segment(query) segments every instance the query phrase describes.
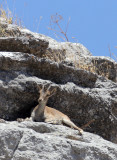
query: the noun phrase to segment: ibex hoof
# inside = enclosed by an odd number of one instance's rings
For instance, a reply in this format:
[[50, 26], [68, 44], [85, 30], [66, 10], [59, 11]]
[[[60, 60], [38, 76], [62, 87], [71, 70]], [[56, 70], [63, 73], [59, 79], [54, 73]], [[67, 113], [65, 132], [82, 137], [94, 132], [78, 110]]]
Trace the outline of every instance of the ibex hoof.
[[81, 136], [83, 134], [83, 130], [80, 130], [79, 133]]
[[24, 119], [22, 118], [17, 118], [17, 120], [19, 123], [24, 121]]
[[0, 123], [5, 123], [7, 122], [3, 119], [0, 119]]

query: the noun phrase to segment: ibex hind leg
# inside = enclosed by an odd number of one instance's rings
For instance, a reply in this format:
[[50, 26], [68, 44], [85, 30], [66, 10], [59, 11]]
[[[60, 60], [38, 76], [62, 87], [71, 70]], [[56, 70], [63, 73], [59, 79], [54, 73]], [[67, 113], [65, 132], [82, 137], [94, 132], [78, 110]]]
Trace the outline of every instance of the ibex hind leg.
[[83, 130], [75, 125], [71, 120], [67, 119], [64, 118], [63, 121], [63, 123], [71, 127], [72, 128], [77, 129], [80, 133], [82, 136]]
[[58, 120], [49, 119], [45, 119], [46, 124], [47, 123], [54, 124], [62, 124], [62, 121]]

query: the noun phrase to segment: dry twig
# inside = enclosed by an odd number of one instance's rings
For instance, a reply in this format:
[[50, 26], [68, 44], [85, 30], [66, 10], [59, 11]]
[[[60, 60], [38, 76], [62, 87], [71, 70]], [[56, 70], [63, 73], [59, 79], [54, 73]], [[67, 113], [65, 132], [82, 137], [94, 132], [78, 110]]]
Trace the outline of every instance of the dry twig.
[[95, 121], [93, 118], [92, 120], [91, 120], [86, 124], [81, 127], [83, 129], [89, 126], [91, 126], [89, 125]]
[[[54, 32], [54, 34], [58, 37], [59, 37], [65, 41], [69, 42], [67, 41], [69, 41], [67, 34], [68, 28], [70, 21], [70, 17], [67, 23], [65, 31], [63, 30], [59, 22], [64, 19], [63, 18], [63, 17], [57, 13], [56, 14], [51, 16], [50, 23], [50, 27], [48, 29]], [[55, 29], [56, 27], [57, 25], [57, 29]]]

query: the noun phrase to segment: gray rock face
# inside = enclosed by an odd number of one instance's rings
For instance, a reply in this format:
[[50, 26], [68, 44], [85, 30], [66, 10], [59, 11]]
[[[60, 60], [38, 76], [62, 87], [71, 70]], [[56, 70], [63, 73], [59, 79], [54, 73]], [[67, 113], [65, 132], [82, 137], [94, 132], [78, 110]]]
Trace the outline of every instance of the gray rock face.
[[[6, 20], [2, 18], [2, 20], [0, 17], [0, 30], [1, 32], [0, 37], [1, 35], [0, 42], [0, 51], [9, 51], [16, 52], [31, 53], [37, 56], [43, 58], [41, 57], [46, 58], [56, 62], [62, 62], [68, 65], [72, 65], [76, 68], [80, 68], [94, 72], [100, 75], [105, 76], [109, 79], [115, 82], [117, 82], [117, 63], [114, 62], [111, 58], [101, 57], [94, 57], [82, 44], [78, 43], [63, 42], [61, 43], [51, 38], [41, 34], [34, 33], [28, 30], [29, 29], [24, 29], [16, 25], [10, 24], [8, 24]], [[8, 38], [3, 38], [3, 37], [7, 37]]]
[[18, 122], [7, 122], [6, 124], [2, 123], [0, 126], [0, 159], [3, 160], [11, 160], [9, 159], [16, 160], [63, 160], [92, 160], [96, 159], [101, 160], [116, 160], [117, 156], [117, 145], [105, 140], [98, 136], [97, 135], [85, 132], [82, 137], [77, 135], [77, 131], [70, 129], [70, 128], [58, 125], [53, 125], [44, 123], [32, 122], [24, 122], [19, 124]]
[[90, 63], [91, 61], [95, 66], [95, 73], [99, 74], [97, 75], [102, 75], [107, 77], [109, 79], [115, 82], [117, 82], [117, 63], [113, 60], [111, 58], [103, 57], [104, 56], [100, 57], [98, 56], [94, 57], [92, 56], [88, 59], [90, 59]]
[[0, 40], [0, 50], [3, 51], [21, 52], [28, 53], [34, 53], [34, 54], [39, 56], [41, 57], [43, 53], [44, 53], [48, 46], [48, 41], [41, 40], [32, 38], [31, 39], [29, 38], [21, 37], [17, 38], [13, 37], [1, 37]]
[[30, 116], [30, 111], [32, 107], [36, 106], [37, 102], [38, 96], [37, 84], [46, 84], [48, 83], [57, 88], [57, 93], [48, 100], [48, 105], [57, 109], [68, 115], [77, 125], [82, 125], [86, 124], [89, 120], [95, 119], [95, 122], [93, 123], [91, 128], [87, 128], [88, 131], [96, 133], [113, 142], [117, 142], [117, 137], [116, 133], [117, 127], [115, 118], [111, 114], [112, 111], [116, 117], [117, 101], [117, 84], [106, 79], [102, 77], [99, 77], [95, 74], [82, 70], [75, 69], [72, 67], [46, 60], [38, 58], [29, 54], [20, 53], [16, 53], [0, 52], [0, 91], [0, 117], [9, 120], [14, 120], [17, 118]]
[[[0, 121], [0, 160], [46, 160], [51, 160], [58, 159], [63, 160], [68, 159], [88, 160], [92, 160], [96, 159], [101, 160], [117, 160], [117, 145], [113, 143], [117, 144], [117, 85], [116, 81], [117, 69], [117, 63], [105, 57], [93, 57], [89, 51], [81, 44], [65, 43], [59, 43], [51, 38], [40, 34], [33, 33], [26, 29], [23, 29], [15, 25], [9, 25], [0, 18], [0, 30], [4, 31], [0, 33], [0, 58], [0, 118], [5, 119]], [[23, 118], [30, 117], [31, 109], [36, 106], [39, 95], [37, 86], [48, 84], [57, 89], [57, 93], [50, 98], [47, 105], [57, 109], [70, 117], [73, 122], [80, 127], [85, 125], [90, 121], [95, 120], [90, 125], [83, 130], [88, 131], [88, 132], [84, 132], [83, 137], [79, 136], [76, 131], [64, 126], [60, 126], [45, 124], [47, 123], [25, 122], [19, 123], [15, 121], [18, 118]], [[96, 64], [96, 74], [85, 70], [87, 64]], [[82, 58], [84, 63], [82, 70], [77, 66]], [[110, 80], [104, 78], [107, 73]], [[101, 135], [105, 140], [95, 134]], [[104, 70], [108, 67], [108, 71]], [[105, 76], [99, 76], [99, 74], [104, 75]], [[8, 120], [14, 122], [3, 121]], [[101, 66], [101, 73], [99, 72]], [[91, 132], [94, 134], [88, 133]]]

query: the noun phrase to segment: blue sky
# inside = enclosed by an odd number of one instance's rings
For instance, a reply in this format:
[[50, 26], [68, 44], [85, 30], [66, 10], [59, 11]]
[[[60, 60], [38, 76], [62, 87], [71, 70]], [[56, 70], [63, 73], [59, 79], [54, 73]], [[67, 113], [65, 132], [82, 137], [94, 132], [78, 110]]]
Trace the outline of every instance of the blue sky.
[[[63, 17], [64, 19], [59, 23], [62, 27], [64, 31], [69, 18], [70, 18], [70, 21], [68, 29], [67, 34], [69, 41], [74, 42], [78, 41], [78, 43], [81, 43], [90, 50], [92, 54], [96, 56], [110, 56], [108, 46], [110, 46], [111, 52], [113, 52], [117, 57], [117, 49], [114, 47], [117, 46], [117, 0], [7, 0], [7, 3], [10, 9], [13, 13], [15, 15], [20, 18], [23, 22], [24, 26], [32, 31], [41, 33], [56, 39], [56, 38], [53, 32], [49, 30], [48, 29], [50, 23], [50, 19], [51, 15], [55, 15], [57, 13]], [[72, 37], [74, 37], [77, 39], [72, 39]], [[0, 0], [1, 2], [4, 0]], [[60, 39], [57, 40], [60, 41]]]

